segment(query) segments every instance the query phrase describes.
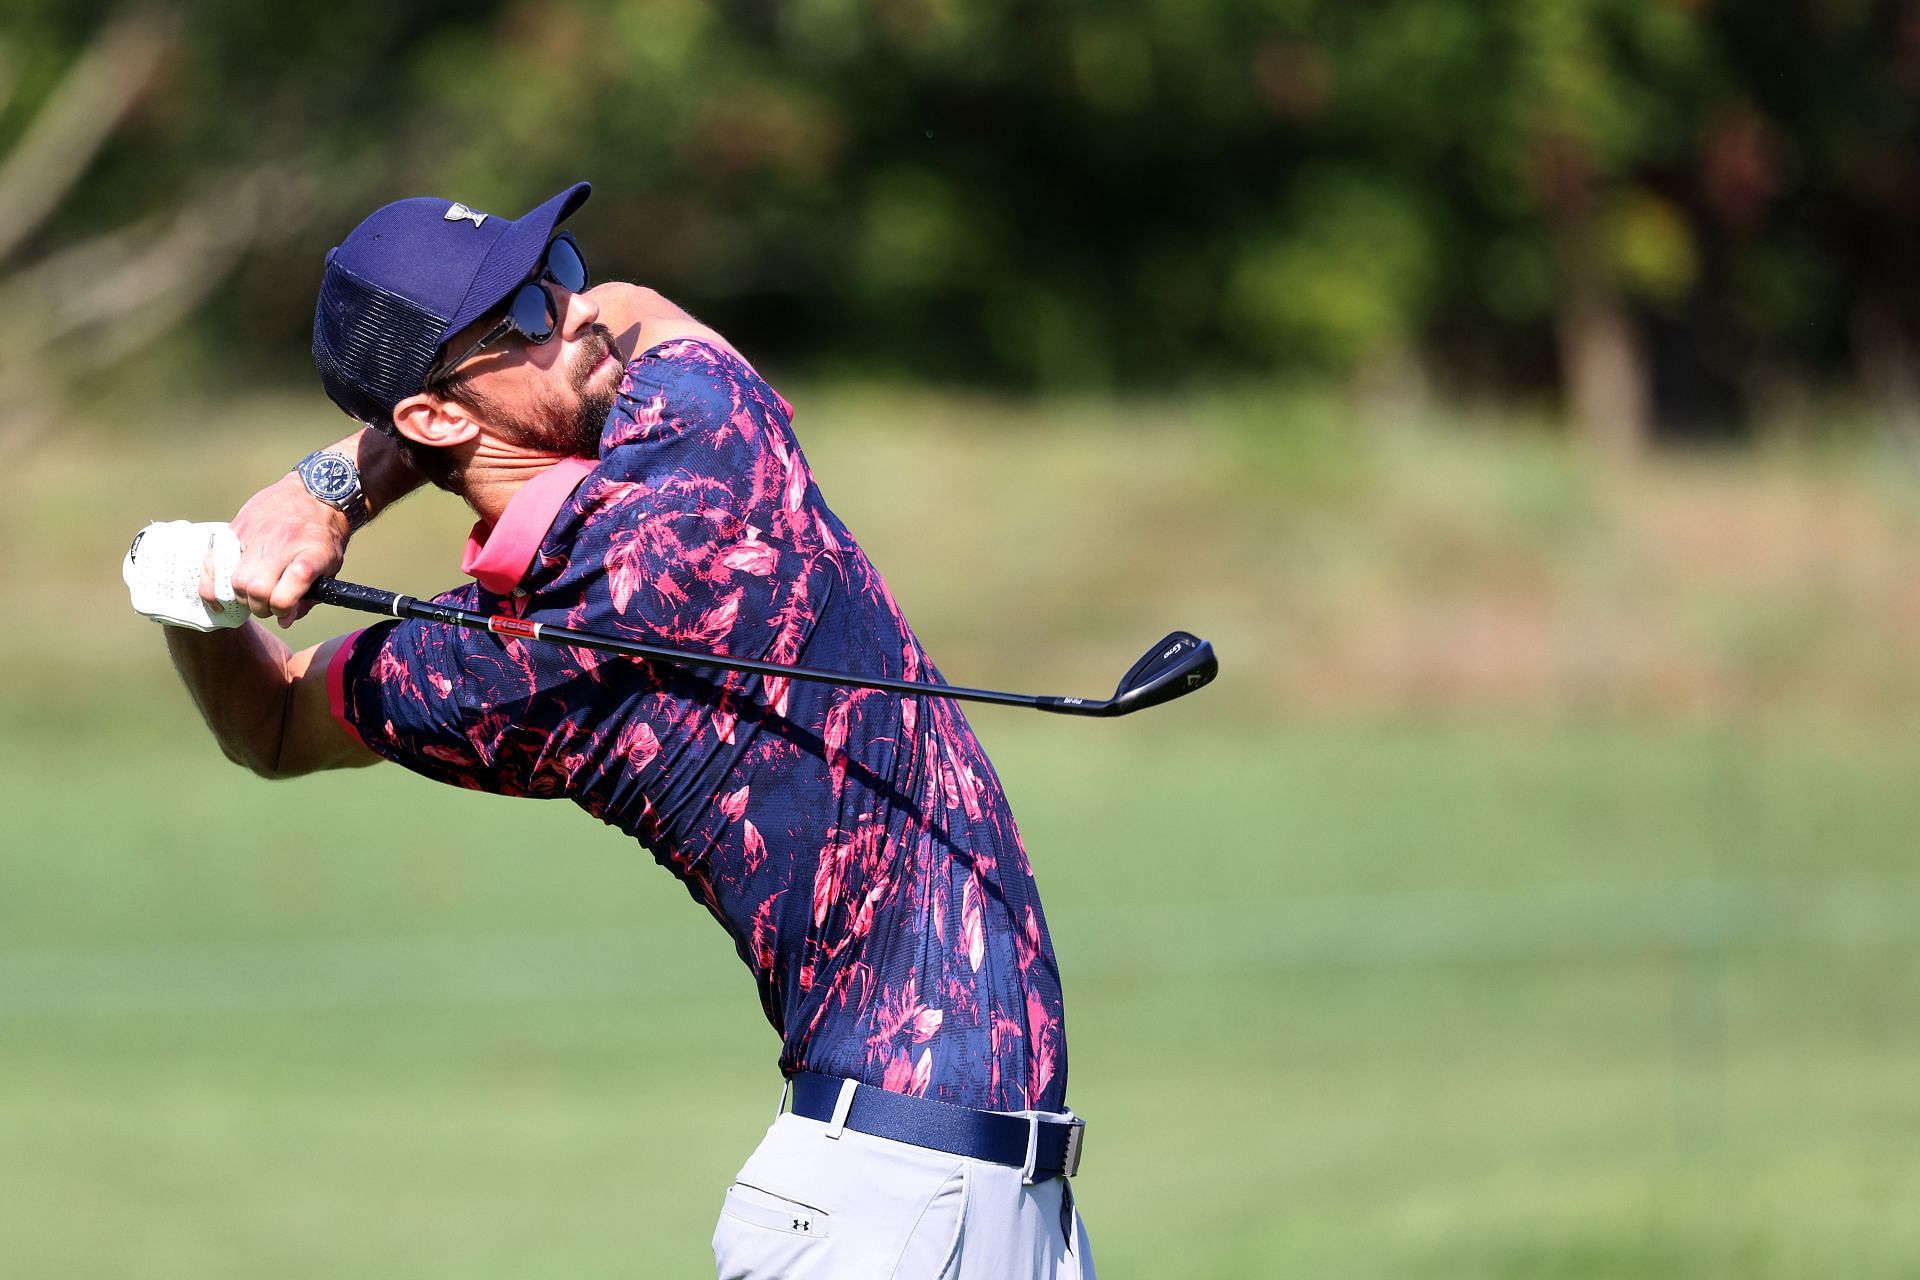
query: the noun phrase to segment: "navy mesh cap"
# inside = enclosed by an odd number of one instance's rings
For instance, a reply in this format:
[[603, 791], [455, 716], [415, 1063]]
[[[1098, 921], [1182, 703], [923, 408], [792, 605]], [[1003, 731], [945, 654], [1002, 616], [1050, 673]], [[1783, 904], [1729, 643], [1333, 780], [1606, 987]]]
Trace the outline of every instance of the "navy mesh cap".
[[350, 415], [372, 426], [391, 431], [394, 404], [421, 391], [438, 350], [448, 339], [497, 305], [534, 272], [557, 226], [584, 203], [592, 188], [585, 182], [572, 185], [517, 220], [507, 220], [438, 198], [413, 198], [386, 205], [368, 217], [328, 254], [314, 320], [313, 356], [328, 396]]

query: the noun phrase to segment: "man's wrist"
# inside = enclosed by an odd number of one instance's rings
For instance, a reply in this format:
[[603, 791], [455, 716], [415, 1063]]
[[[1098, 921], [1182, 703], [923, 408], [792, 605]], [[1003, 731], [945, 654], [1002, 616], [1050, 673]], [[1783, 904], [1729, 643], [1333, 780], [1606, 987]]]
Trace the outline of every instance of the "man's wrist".
[[349, 531], [357, 530], [367, 522], [370, 513], [358, 466], [353, 458], [338, 450], [322, 449], [309, 454], [298, 463], [293, 471], [310, 495], [317, 501], [345, 515]]
[[364, 428], [354, 440], [333, 447], [354, 455], [361, 472], [364, 496], [371, 519], [426, 483], [425, 478], [408, 463], [404, 453], [392, 437], [374, 428]]

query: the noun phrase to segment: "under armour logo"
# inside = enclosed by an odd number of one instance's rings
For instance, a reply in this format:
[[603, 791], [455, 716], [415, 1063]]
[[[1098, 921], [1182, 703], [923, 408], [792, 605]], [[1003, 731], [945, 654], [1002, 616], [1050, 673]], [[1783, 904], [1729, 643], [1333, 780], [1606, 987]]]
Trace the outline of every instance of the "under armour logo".
[[461, 203], [456, 202], [451, 204], [444, 214], [443, 219], [447, 221], [470, 220], [477, 229], [489, 215], [473, 210]]
[[810, 1231], [810, 1219], [795, 1218], [792, 1220], [793, 1230], [803, 1232]]

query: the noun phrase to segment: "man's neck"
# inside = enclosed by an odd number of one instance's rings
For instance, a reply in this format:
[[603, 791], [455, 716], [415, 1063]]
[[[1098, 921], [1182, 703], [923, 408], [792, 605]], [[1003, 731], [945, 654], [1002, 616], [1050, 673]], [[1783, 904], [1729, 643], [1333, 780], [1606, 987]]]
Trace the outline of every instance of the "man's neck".
[[526, 451], [515, 448], [483, 447], [476, 452], [466, 469], [462, 494], [480, 520], [489, 526], [497, 523], [507, 506], [527, 483], [563, 459], [560, 454]]

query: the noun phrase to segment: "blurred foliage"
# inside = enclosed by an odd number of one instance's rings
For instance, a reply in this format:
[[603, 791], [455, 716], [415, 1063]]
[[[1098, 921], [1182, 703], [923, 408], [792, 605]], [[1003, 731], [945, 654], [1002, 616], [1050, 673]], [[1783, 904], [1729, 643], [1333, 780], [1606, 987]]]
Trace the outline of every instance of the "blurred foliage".
[[[597, 185], [580, 223], [601, 273], [651, 282], [763, 353], [791, 362], [1011, 386], [1154, 386], [1274, 370], [1348, 375], [1408, 353], [1498, 390], [1553, 382], [1552, 324], [1575, 296], [1616, 297], [1643, 335], [1664, 405], [1747, 406], [1776, 382], [1903, 377], [1920, 327], [1920, 264], [1908, 229], [1920, 200], [1920, 3], [1729, 0], [1119, 0], [1104, 4], [1007, 0], [493, 0], [490, 4], [196, 0], [174, 61], [34, 246], [41, 250], [177, 195], [211, 165], [297, 153], [323, 174], [313, 227], [251, 258], [201, 323], [222, 343], [277, 362], [301, 352], [319, 255], [374, 203], [429, 191], [512, 215], [580, 176]], [[9, 0], [0, 6], [0, 145], [17, 139], [112, 5]]]

